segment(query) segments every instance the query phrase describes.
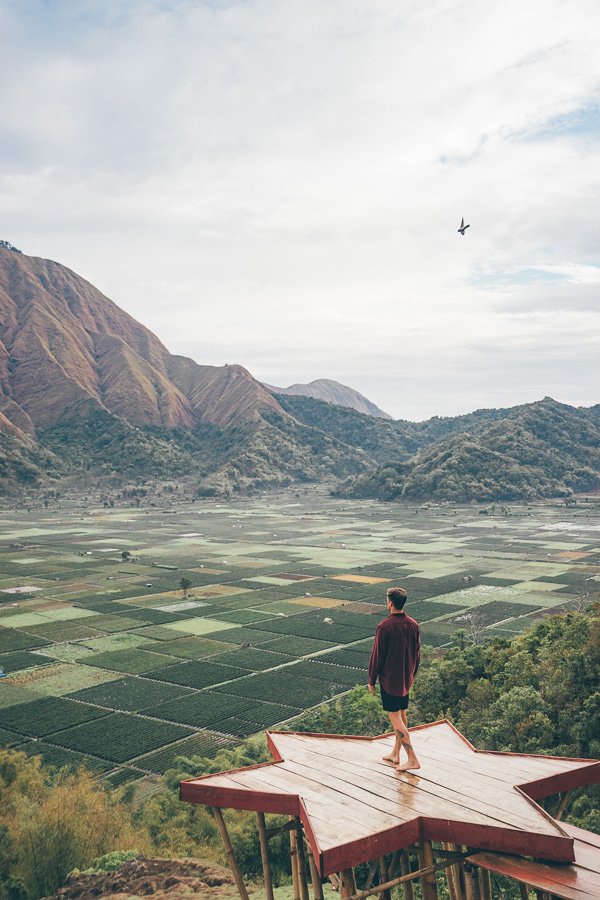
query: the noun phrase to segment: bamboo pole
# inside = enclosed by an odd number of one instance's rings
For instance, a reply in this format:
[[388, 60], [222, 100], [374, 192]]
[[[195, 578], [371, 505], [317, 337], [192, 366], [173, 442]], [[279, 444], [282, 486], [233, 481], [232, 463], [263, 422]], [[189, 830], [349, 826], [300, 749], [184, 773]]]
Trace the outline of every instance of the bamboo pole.
[[392, 856], [388, 870], [388, 876], [390, 879], [396, 876], [398, 870], [400, 859], [401, 851], [396, 851]]
[[478, 872], [480, 893], [482, 900], [492, 900], [491, 876], [489, 871], [480, 867], [479, 866]]
[[298, 863], [297, 838], [297, 833], [295, 829], [290, 830], [290, 851], [292, 875], [294, 900], [300, 900], [299, 872]]
[[472, 865], [468, 863], [464, 865], [465, 891], [466, 900], [480, 900], [479, 891], [479, 885], [475, 869]]
[[[380, 884], [386, 883], [389, 879], [387, 863], [385, 855], [382, 855], [379, 859]], [[382, 890], [379, 895], [379, 900], [391, 900], [391, 895], [389, 890]]]
[[380, 862], [376, 859], [371, 861], [369, 869], [367, 878], [365, 884], [364, 889], [370, 889], [373, 884], [374, 879]]
[[437, 900], [438, 896], [434, 865], [434, 861], [431, 842], [424, 840], [418, 848], [418, 854], [421, 868], [425, 870], [421, 878], [421, 887], [423, 900]]
[[[402, 850], [400, 857], [400, 865], [401, 877], [407, 878], [411, 874], [410, 857], [408, 851]], [[414, 900], [414, 890], [411, 881], [406, 880], [403, 884], [403, 888], [405, 897], [405, 900]]]
[[243, 880], [241, 872], [237, 864], [225, 822], [220, 808], [216, 807], [212, 807], [212, 813], [215, 820], [228, 857], [229, 863], [233, 873], [237, 889], [240, 896], [241, 900], [250, 900]]
[[560, 820], [564, 813], [568, 803], [570, 795], [570, 791], [566, 791], [560, 796], [560, 800], [556, 814], [554, 817], [556, 820]]
[[299, 817], [295, 817], [296, 827], [297, 825], [296, 836], [296, 843], [298, 867], [299, 881], [300, 891], [302, 900], [309, 900], [306, 866], [306, 860], [304, 851], [303, 828]]
[[324, 900], [323, 890], [322, 886], [321, 877], [316, 864], [310, 843], [307, 840], [306, 847], [310, 869], [314, 900]]
[[273, 886], [272, 881], [271, 871], [268, 853], [268, 845], [265, 818], [264, 812], [257, 812], [258, 827], [261, 855], [263, 871], [263, 877], [265, 893], [267, 900], [274, 900]]
[[349, 868], [341, 871], [342, 887], [341, 894], [342, 898], [350, 898], [356, 896], [356, 886], [353, 868]]
[[[460, 900], [460, 895], [457, 891], [457, 869], [456, 865], [450, 865], [445, 871], [449, 900]], [[451, 852], [453, 847], [456, 845], [446, 842], [442, 842], [441, 846], [444, 851]]]
[[[390, 889], [400, 884], [407, 885], [411, 882], [430, 872], [434, 872], [448, 867], [451, 863], [446, 860], [425, 869], [419, 869], [374, 887], [368, 890], [363, 890], [348, 897], [348, 900], [363, 900], [381, 891]], [[342, 893], [342, 898], [347, 896]]]

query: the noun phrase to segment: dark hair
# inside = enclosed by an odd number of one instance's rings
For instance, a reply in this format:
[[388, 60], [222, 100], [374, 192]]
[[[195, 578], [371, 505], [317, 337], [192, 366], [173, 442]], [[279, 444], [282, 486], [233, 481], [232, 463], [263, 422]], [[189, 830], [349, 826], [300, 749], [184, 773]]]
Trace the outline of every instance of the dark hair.
[[391, 602], [395, 609], [402, 610], [407, 600], [407, 593], [405, 589], [397, 587], [387, 589], [387, 597]]

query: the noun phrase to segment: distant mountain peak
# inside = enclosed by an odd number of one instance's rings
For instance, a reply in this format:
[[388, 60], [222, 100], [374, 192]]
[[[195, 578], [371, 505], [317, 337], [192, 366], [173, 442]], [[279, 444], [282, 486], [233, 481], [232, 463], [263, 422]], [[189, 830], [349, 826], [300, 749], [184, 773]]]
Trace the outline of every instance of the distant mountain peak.
[[359, 392], [352, 388], [331, 379], [322, 378], [314, 380], [307, 384], [295, 383], [286, 388], [277, 387], [265, 384], [266, 388], [274, 393], [287, 395], [306, 396], [344, 407], [353, 409], [361, 413], [384, 419], [394, 418], [378, 407], [371, 401]]

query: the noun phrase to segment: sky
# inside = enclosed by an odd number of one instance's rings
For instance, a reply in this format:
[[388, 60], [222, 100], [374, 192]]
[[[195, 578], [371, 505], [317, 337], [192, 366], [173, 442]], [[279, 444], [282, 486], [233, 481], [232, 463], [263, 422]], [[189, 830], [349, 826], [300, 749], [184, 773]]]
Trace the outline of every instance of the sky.
[[[259, 379], [278, 386], [330, 377], [357, 389], [395, 417], [415, 420], [528, 402], [547, 396], [578, 406], [600, 403], [600, 52], [600, 4], [595, 0], [510, 0], [492, 5], [476, 0], [164, 0], [0, 0], [0, 236], [28, 254], [56, 260], [75, 270], [156, 334], [171, 351], [207, 364], [240, 363]], [[457, 230], [462, 216], [470, 226], [463, 237]]]

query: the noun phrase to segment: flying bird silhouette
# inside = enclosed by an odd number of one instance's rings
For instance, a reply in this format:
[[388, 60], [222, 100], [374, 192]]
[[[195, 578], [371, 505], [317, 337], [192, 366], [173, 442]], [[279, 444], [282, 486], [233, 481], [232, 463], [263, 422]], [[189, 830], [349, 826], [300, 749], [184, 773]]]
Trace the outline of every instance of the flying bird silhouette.
[[458, 230], [459, 233], [464, 236], [466, 229], [471, 226], [469, 224], [465, 225], [464, 222], [464, 218], [461, 219], [461, 224]]

